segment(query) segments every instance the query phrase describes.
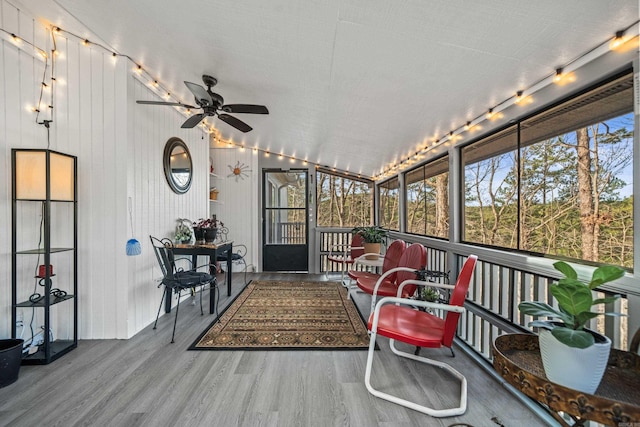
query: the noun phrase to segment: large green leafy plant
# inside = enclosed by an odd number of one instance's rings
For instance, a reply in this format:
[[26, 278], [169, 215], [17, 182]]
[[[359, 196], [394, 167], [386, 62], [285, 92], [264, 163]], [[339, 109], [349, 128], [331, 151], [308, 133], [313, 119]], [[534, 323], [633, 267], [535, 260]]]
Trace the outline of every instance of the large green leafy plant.
[[352, 229], [352, 234], [360, 234], [363, 238], [365, 243], [381, 243], [385, 242], [388, 235], [388, 231], [379, 226], [364, 226], [360, 227], [356, 227]]
[[593, 335], [585, 330], [586, 323], [600, 314], [609, 315], [619, 315], [621, 314], [608, 312], [602, 313], [592, 312], [591, 307], [595, 305], [612, 303], [620, 297], [619, 295], [603, 298], [593, 299], [592, 290], [605, 283], [618, 279], [624, 275], [624, 269], [614, 266], [600, 266], [594, 271], [590, 283], [585, 283], [579, 280], [576, 271], [567, 263], [561, 261], [554, 263], [554, 268], [565, 276], [550, 286], [550, 292], [558, 303], [559, 310], [543, 302], [522, 302], [517, 306], [522, 313], [533, 316], [545, 316], [560, 322], [553, 322], [538, 320], [531, 322], [529, 326], [549, 329], [556, 339], [568, 346], [578, 348], [587, 348], [595, 343]]

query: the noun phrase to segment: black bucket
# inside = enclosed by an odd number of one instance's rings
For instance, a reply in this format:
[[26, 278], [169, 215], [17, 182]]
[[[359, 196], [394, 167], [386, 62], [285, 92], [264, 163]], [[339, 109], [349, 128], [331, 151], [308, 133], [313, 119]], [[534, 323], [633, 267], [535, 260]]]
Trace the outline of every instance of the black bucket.
[[21, 339], [0, 339], [0, 389], [17, 381], [22, 358], [23, 340]]

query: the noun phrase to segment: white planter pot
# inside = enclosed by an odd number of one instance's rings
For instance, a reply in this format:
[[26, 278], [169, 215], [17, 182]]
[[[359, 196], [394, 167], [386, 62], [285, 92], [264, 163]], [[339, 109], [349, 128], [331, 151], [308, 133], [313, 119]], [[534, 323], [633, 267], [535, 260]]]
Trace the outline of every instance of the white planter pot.
[[607, 365], [612, 341], [604, 335], [605, 342], [597, 342], [593, 345], [584, 349], [570, 347], [557, 340], [548, 329], [541, 329], [539, 335], [539, 343], [545, 374], [550, 381], [580, 391], [591, 394], [595, 392], [601, 380]]

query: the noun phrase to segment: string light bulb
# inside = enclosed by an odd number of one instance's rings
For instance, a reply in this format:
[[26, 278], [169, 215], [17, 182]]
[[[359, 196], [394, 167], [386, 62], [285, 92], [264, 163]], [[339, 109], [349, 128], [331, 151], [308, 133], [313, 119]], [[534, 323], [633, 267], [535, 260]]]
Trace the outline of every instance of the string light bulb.
[[493, 116], [494, 115], [493, 108], [491, 108], [487, 111], [486, 116], [486, 118], [489, 119], [491, 119]]
[[521, 90], [520, 90], [516, 92], [515, 103], [517, 104], [521, 102], [522, 100], [523, 95], [523, 91]]
[[616, 32], [614, 38], [611, 42], [609, 46], [611, 50], [614, 50], [618, 48], [623, 44], [625, 43], [625, 38], [624, 40], [625, 30], [621, 30]]
[[559, 83], [562, 79], [564, 74], [563, 73], [563, 68], [557, 68], [555, 74], [554, 79], [553, 79], [555, 83]]
[[82, 43], [84, 46], [88, 46], [90, 43], [91, 42], [87, 39], [84, 39], [82, 42]]
[[464, 126], [464, 130], [467, 131], [471, 128], [471, 122], [469, 121], [468, 120]]

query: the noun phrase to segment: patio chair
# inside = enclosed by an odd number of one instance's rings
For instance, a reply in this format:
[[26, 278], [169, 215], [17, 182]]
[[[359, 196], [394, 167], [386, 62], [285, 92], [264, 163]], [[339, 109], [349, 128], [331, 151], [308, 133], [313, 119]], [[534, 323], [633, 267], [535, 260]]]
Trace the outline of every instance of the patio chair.
[[[357, 280], [361, 278], [366, 278], [371, 280], [377, 280], [381, 275], [389, 270], [398, 266], [400, 259], [406, 248], [406, 244], [403, 240], [397, 239], [390, 244], [385, 253], [383, 261], [382, 269], [380, 273], [376, 272], [366, 271], [351, 270], [347, 273], [350, 279], [357, 283]], [[368, 254], [364, 254], [357, 258], [356, 257], [354, 264], [358, 264], [358, 260], [366, 256]], [[395, 281], [395, 273], [389, 276], [389, 280]], [[356, 285], [349, 287], [349, 296], [352, 289], [356, 289]]]
[[[231, 257], [232, 265], [242, 265], [244, 274], [244, 284], [246, 285], [247, 281], [246, 279], [248, 266], [245, 260], [245, 257], [247, 253], [247, 246], [240, 244], [238, 245], [232, 245], [235, 252], [231, 253]], [[225, 267], [227, 264], [227, 253], [218, 256], [216, 261], [220, 262], [222, 267]], [[227, 275], [232, 274], [232, 271], [225, 271], [225, 284], [228, 279]]]
[[[373, 312], [375, 305], [377, 296], [396, 296], [398, 291], [399, 284], [406, 280], [412, 279], [416, 279], [416, 272], [421, 269], [426, 265], [426, 251], [425, 247], [418, 243], [414, 243], [405, 249], [401, 256], [397, 267], [389, 269], [379, 277], [361, 277], [357, 279], [356, 284], [359, 289], [371, 295], [371, 312]], [[417, 287], [416, 285], [405, 286], [402, 297], [409, 297], [413, 295]]]
[[213, 287], [217, 286], [215, 276], [208, 273], [196, 271], [200, 268], [209, 266], [208, 264], [188, 270], [180, 269], [176, 267], [173, 251], [173, 243], [168, 239], [160, 239], [150, 236], [151, 243], [153, 248], [163, 275], [159, 286], [164, 285], [165, 289], [163, 292], [155, 323], [153, 329], [156, 329], [159, 316], [165, 297], [170, 298], [171, 292], [178, 294], [178, 303], [176, 307], [171, 343], [174, 343], [174, 339], [182, 292], [186, 290], [190, 291], [200, 287], [200, 305], [201, 315], [204, 314], [202, 307], [202, 291], [205, 285], [209, 285]]
[[[435, 417], [444, 417], [460, 415], [466, 411], [467, 399], [467, 380], [462, 374], [446, 363], [398, 350], [395, 344], [396, 340], [418, 347], [437, 348], [444, 347], [451, 348], [460, 315], [464, 310], [463, 306], [477, 259], [476, 255], [470, 255], [465, 262], [453, 290], [449, 304], [435, 303], [411, 299], [401, 298], [404, 287], [417, 285], [434, 286], [435, 283], [409, 279], [401, 284], [396, 297], [385, 297], [379, 301], [369, 319], [368, 325], [371, 335], [365, 374], [365, 385], [371, 394], [380, 398]], [[461, 381], [459, 405], [453, 408], [435, 409], [374, 389], [371, 384], [373, 358], [375, 351], [375, 342], [378, 335], [387, 336], [392, 352], [396, 355], [445, 369]], [[444, 319], [432, 314], [428, 310], [441, 310], [446, 313]], [[449, 288], [453, 286], [437, 284], [437, 286]]]
[[341, 282], [344, 286], [344, 280], [345, 270], [348, 270], [351, 265], [353, 265], [355, 258], [356, 258], [364, 254], [364, 238], [358, 233], [352, 235], [352, 239], [350, 244], [340, 244], [334, 245], [330, 248], [330, 252], [327, 259], [332, 262], [341, 264]]

